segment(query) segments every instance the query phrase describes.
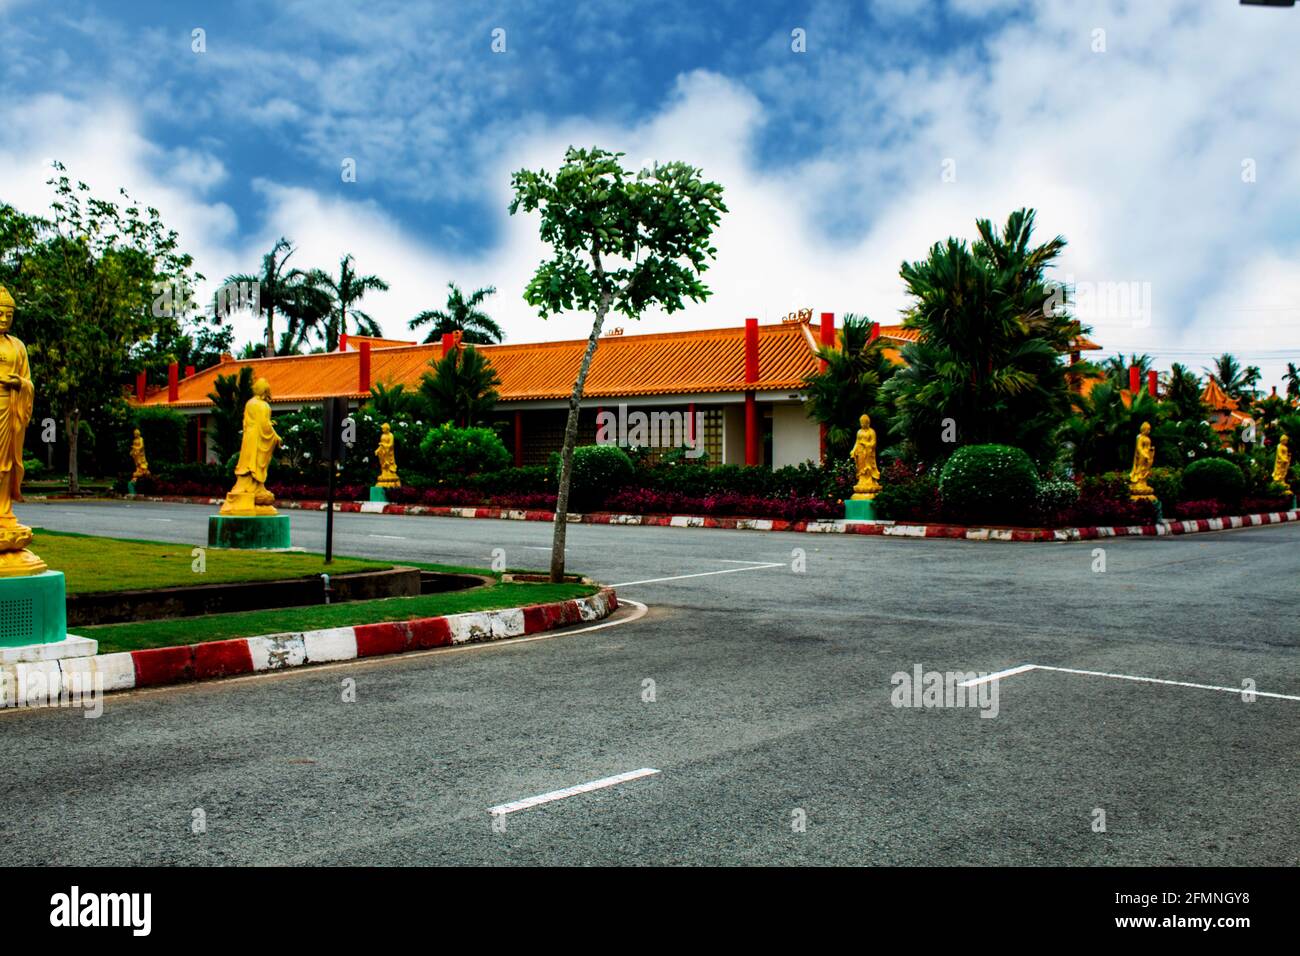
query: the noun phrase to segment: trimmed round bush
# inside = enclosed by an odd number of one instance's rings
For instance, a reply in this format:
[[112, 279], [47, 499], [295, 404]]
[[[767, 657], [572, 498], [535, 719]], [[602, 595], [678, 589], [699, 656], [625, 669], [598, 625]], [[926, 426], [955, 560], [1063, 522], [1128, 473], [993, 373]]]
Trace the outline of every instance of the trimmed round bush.
[[[590, 445], [575, 447], [570, 490], [570, 508], [583, 509], [599, 505], [609, 496], [619, 491], [632, 481], [636, 469], [625, 450], [613, 445]], [[561, 461], [556, 460], [555, 473], [558, 482]]]
[[1033, 462], [1023, 450], [1011, 446], [990, 444], [965, 446], [957, 450], [944, 465], [940, 479], [940, 493], [945, 511], [955, 520], [1001, 524], [1021, 524], [1032, 517], [1038, 493], [1039, 477]]
[[1221, 501], [1235, 501], [1240, 499], [1246, 490], [1246, 477], [1238, 466], [1222, 458], [1208, 458], [1192, 462], [1182, 473], [1182, 496], [1185, 501], [1213, 499]]
[[[493, 429], [483, 427], [457, 428], [447, 424], [430, 430], [420, 443], [421, 464], [429, 477], [440, 483], [454, 481], [467, 475], [501, 471], [512, 464], [512, 456]], [[400, 474], [403, 461], [399, 457], [398, 466]]]

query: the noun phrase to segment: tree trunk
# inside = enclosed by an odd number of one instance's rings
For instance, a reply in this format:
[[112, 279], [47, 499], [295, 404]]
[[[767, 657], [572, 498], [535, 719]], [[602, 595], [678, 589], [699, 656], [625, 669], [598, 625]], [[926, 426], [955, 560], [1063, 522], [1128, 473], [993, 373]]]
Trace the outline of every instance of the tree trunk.
[[68, 445], [68, 494], [75, 495], [79, 493], [78, 456], [77, 458], [80, 416], [78, 411], [74, 409], [65, 415], [65, 429]]
[[268, 307], [267, 314], [266, 351], [266, 357], [273, 357], [275, 354], [275, 346], [273, 325], [274, 323], [274, 307]]
[[585, 382], [612, 296], [606, 293], [602, 297], [569, 402], [569, 408], [561, 456], [561, 471], [558, 488], [553, 544], [550, 573], [550, 582], [562, 583], [565, 570], [565, 549], [568, 507], [573, 458], [579, 422], [579, 411]]

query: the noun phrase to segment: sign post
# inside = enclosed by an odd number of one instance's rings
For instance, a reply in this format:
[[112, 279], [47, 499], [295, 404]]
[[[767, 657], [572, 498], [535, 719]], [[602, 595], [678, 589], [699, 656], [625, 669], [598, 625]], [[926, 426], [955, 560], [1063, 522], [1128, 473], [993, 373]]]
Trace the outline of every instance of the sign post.
[[323, 456], [328, 468], [328, 478], [326, 528], [325, 563], [332, 563], [334, 506], [337, 466], [346, 456], [348, 444], [344, 434], [345, 427], [348, 420], [348, 399], [344, 397], [333, 397], [325, 400], [323, 406]]

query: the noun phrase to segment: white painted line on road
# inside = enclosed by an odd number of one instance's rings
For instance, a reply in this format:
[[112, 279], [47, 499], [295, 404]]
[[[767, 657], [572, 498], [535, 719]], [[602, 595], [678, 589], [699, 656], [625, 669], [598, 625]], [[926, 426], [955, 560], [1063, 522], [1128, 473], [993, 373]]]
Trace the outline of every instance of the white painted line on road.
[[959, 683], [959, 687], [971, 687], [1034, 670], [1048, 671], [1085, 676], [1093, 676], [1126, 681], [1198, 689], [1242, 695], [1248, 692], [1256, 697], [1263, 697], [1300, 702], [1300, 695], [1290, 695], [1272, 692], [1258, 691], [1247, 691], [1242, 687], [1230, 687], [1107, 672], [1042, 665], [1034, 665], [1026, 664]]
[[642, 768], [636, 770], [567, 788], [546, 793], [490, 808], [488, 812], [494, 816], [503, 815], [600, 789], [658, 774], [659, 770], [651, 768]]
[[174, 520], [170, 518], [149, 517], [145, 520], [160, 522], [171, 522]]
[[[1224, 692], [1240, 695], [1247, 692], [1241, 687], [1228, 687], [1121, 674], [1086, 670], [1037, 665], [1035, 669], [1087, 676], [1095, 676], [1113, 679]], [[1288, 700], [1300, 702], [1300, 696], [1260, 691], [1249, 691], [1254, 696]]]
[[963, 687], [972, 687], [987, 683], [1036, 669], [1037, 665], [1023, 665], [997, 672], [980, 677], [961, 682], [956, 686]]
[[379, 534], [369, 534], [366, 536], [373, 538], [379, 538], [393, 540], [409, 540], [404, 536], [399, 536]]
[[745, 565], [761, 565], [770, 564], [770, 562], [751, 561], [735, 559], [710, 559], [723, 563], [729, 563]]
[[734, 568], [712, 571], [627, 582], [616, 584], [609, 586], [614, 588], [629, 587], [635, 585], [663, 582], [708, 576], [734, 573], [780, 567], [786, 567], [785, 563], [767, 563], [753, 566]]

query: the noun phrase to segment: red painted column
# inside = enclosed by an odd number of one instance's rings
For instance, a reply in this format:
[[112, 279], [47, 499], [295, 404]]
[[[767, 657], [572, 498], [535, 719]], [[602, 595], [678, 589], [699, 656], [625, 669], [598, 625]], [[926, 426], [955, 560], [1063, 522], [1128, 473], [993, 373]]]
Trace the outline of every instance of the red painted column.
[[174, 362], [169, 364], [168, 373], [168, 403], [175, 403], [178, 399], [178, 386], [179, 372], [178, 363]]
[[515, 467], [522, 467], [524, 458], [523, 439], [522, 412], [517, 410], [514, 412], [514, 463]]
[[338, 342], [338, 351], [343, 352], [347, 351], [348, 335], [345, 331], [340, 336]]
[[196, 367], [193, 365], [187, 365], [185, 371], [185, 378], [189, 378], [194, 376], [196, 372]]
[[1129, 369], [1129, 390], [1135, 397], [1140, 388], [1140, 368], [1136, 365], [1131, 365]]
[[1158, 373], [1154, 370], [1149, 370], [1147, 376], [1148, 392], [1152, 398], [1157, 398], [1158, 378]]
[[442, 350], [441, 357], [445, 358], [454, 346], [455, 333], [444, 333], [441, 339], [441, 348]]
[[[830, 312], [821, 312], [820, 344], [825, 347], [835, 347], [835, 338], [834, 313]], [[823, 422], [819, 427], [819, 453], [821, 461], [825, 462], [826, 456], [827, 426]], [[822, 358], [819, 362], [819, 370], [825, 372], [828, 363]]]
[[363, 340], [360, 344], [359, 355], [359, 391], [363, 393], [369, 393], [371, 386], [371, 342]]
[[[746, 465], [757, 465], [759, 461], [759, 448], [758, 419], [755, 393], [752, 389], [745, 392], [745, 443]], [[745, 318], [745, 384], [757, 383], [759, 376], [759, 342], [757, 318]]]
[[136, 383], [136, 393], [137, 401], [143, 402], [146, 393], [147, 383], [147, 371], [141, 371], [137, 374]]

